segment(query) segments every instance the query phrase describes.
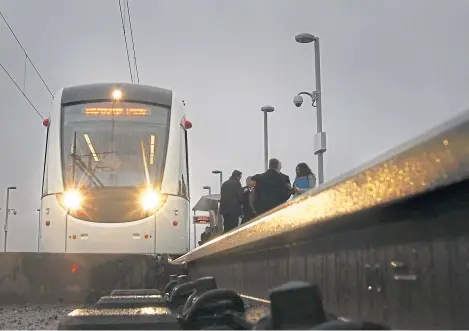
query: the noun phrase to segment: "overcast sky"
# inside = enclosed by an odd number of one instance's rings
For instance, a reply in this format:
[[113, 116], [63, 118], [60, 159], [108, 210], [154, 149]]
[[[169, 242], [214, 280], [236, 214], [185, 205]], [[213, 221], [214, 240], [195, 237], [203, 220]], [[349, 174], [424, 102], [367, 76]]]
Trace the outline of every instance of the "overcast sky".
[[[191, 189], [193, 204], [203, 195], [202, 185], [210, 185], [218, 192], [218, 178], [210, 173], [213, 168], [220, 168], [228, 176], [235, 167], [247, 175], [263, 171], [263, 118], [259, 108], [265, 104], [275, 105], [276, 110], [270, 117], [270, 155], [283, 161], [284, 172], [293, 177], [296, 163], [307, 162], [316, 171], [316, 159], [313, 155], [313, 137], [316, 131], [315, 111], [307, 101], [300, 109], [293, 106], [292, 99], [297, 92], [314, 89], [313, 47], [295, 43], [294, 36], [302, 31], [318, 35], [321, 39], [323, 106], [323, 127], [327, 134], [328, 149], [325, 155], [325, 178], [330, 180], [463, 111], [469, 107], [469, 19], [469, 1], [394, 0], [390, 1], [332, 0], [238, 1], [216, 0], [181, 1], [131, 0], [130, 7], [141, 83], [173, 89], [182, 95], [188, 106], [188, 117], [194, 125], [190, 133]], [[107, 81], [130, 81], [117, 0], [0, 0], [0, 8], [54, 94], [62, 86]], [[6, 75], [0, 70], [0, 145], [2, 156], [0, 186], [2, 198], [7, 185], [17, 185], [19, 190], [12, 193], [11, 205], [19, 214], [11, 219], [9, 250], [36, 251], [38, 216], [45, 136], [41, 120]], [[0, 27], [0, 61], [22, 86], [24, 77], [24, 56], [2, 21]], [[28, 64], [26, 74], [26, 92], [41, 112], [47, 114], [50, 108], [50, 96]], [[1, 204], [3, 217], [4, 197]]]

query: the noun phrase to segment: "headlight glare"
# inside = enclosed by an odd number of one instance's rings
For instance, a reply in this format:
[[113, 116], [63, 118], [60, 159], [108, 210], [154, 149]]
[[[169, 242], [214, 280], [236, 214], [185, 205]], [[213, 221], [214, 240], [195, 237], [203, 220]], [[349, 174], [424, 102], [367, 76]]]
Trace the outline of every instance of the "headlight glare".
[[154, 191], [150, 190], [148, 190], [142, 195], [141, 202], [142, 208], [146, 211], [151, 211], [155, 210], [158, 206], [160, 201], [160, 197], [158, 193]]
[[79, 192], [72, 190], [73, 191], [68, 191], [64, 193], [63, 198], [63, 202], [66, 208], [72, 210], [76, 210], [80, 208], [82, 198]]

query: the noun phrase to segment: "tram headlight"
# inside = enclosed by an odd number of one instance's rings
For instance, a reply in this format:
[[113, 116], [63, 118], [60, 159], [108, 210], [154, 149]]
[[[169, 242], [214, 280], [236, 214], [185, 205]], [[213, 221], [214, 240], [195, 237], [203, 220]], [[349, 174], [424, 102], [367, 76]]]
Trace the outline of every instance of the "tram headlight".
[[117, 89], [115, 89], [112, 93], [112, 95], [113, 99], [117, 101], [121, 99], [122, 98], [122, 94], [121, 90]]
[[82, 198], [79, 192], [74, 190], [72, 190], [64, 193], [63, 198], [63, 202], [66, 208], [72, 210], [76, 210], [80, 208]]
[[151, 211], [155, 210], [158, 206], [160, 202], [160, 195], [156, 192], [152, 190], [148, 190], [143, 193], [143, 194], [141, 198], [141, 202], [142, 208], [146, 211]]

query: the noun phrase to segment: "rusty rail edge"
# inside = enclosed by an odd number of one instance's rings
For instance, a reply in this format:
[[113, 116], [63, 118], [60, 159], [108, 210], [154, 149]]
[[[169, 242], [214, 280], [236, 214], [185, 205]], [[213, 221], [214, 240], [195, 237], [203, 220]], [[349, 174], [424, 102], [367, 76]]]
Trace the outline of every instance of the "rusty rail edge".
[[240, 253], [268, 246], [289, 245], [310, 238], [314, 228], [318, 228], [317, 235], [324, 235], [328, 232], [334, 232], [378, 225], [377, 221], [373, 224], [362, 224], [358, 218], [348, 219], [341, 217], [361, 212], [377, 207], [384, 206], [430, 192], [460, 182], [469, 177], [469, 110], [460, 115], [393, 149], [362, 166], [343, 175], [328, 183], [278, 207], [271, 211], [254, 219], [243, 227], [219, 237], [197, 248], [172, 262], [176, 264], [183, 264], [220, 253]]

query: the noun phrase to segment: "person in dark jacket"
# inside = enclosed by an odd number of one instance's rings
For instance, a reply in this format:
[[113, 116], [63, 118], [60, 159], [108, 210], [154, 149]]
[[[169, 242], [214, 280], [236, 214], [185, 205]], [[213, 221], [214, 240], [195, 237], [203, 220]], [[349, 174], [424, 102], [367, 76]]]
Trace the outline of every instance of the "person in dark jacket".
[[248, 222], [254, 218], [255, 216], [251, 206], [251, 199], [252, 199], [251, 195], [253, 191], [253, 187], [252, 176], [248, 176], [246, 179], [246, 185], [243, 189], [243, 197], [242, 202], [243, 214], [242, 223], [244, 223]]
[[254, 212], [259, 215], [264, 213], [282, 204], [288, 200], [292, 194], [293, 191], [289, 177], [281, 172], [281, 162], [277, 159], [274, 158], [269, 161], [269, 169], [262, 174], [258, 174], [252, 177], [252, 179], [255, 183], [254, 196]]
[[242, 194], [243, 192], [240, 180], [241, 180], [242, 174], [239, 170], [234, 170], [230, 179], [223, 183], [221, 188], [220, 207], [220, 214], [222, 214], [224, 221], [224, 233], [230, 231], [238, 226], [239, 219], [241, 215], [242, 211]]
[[201, 240], [198, 242], [200, 246], [204, 244], [210, 240], [210, 235], [211, 235], [210, 231], [210, 227], [206, 227], [204, 231], [201, 235]]

